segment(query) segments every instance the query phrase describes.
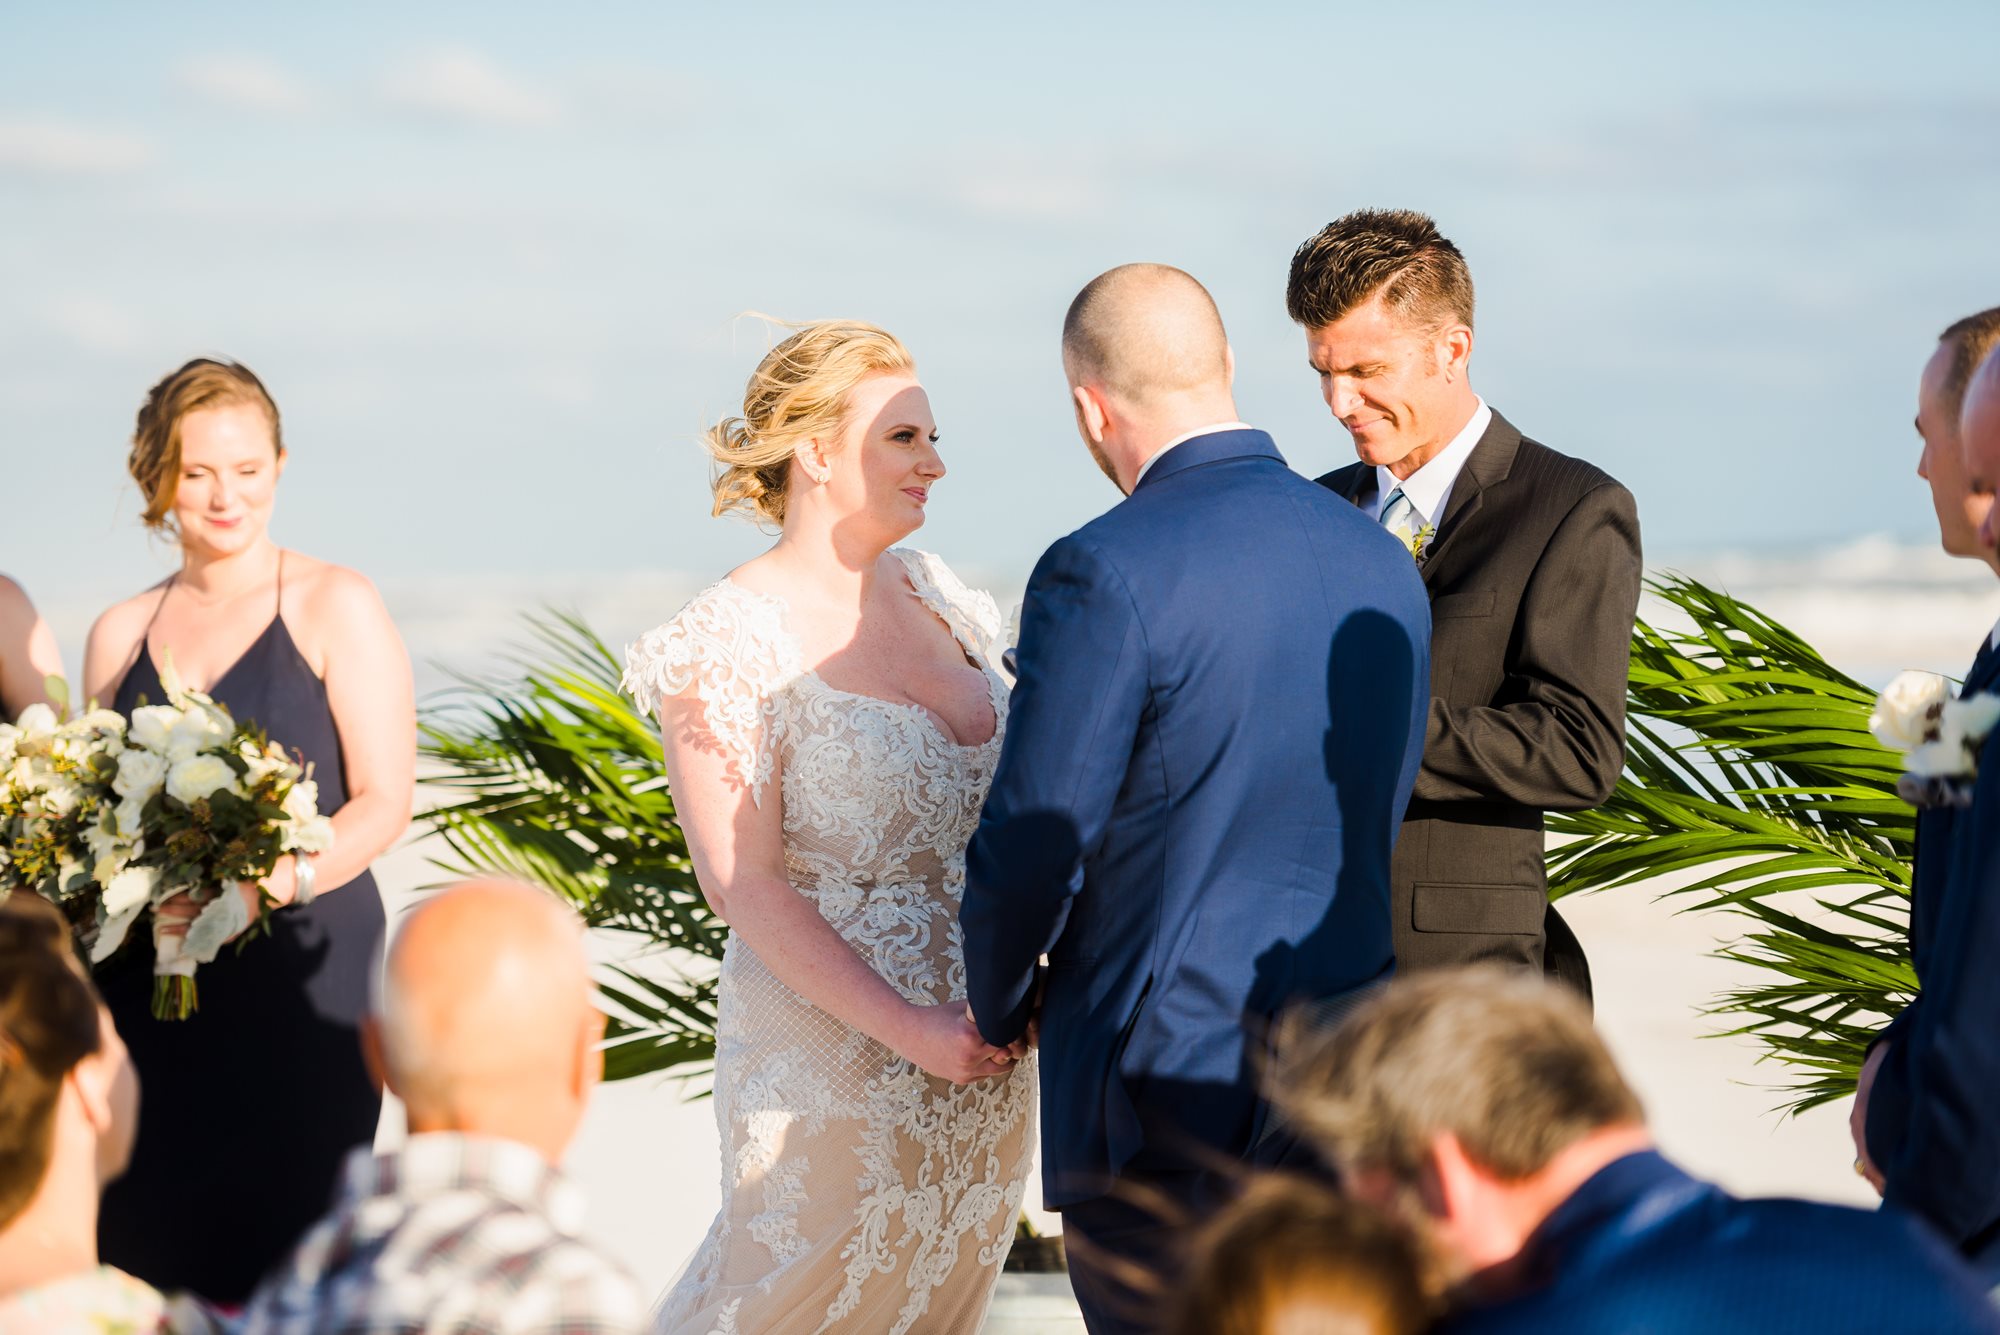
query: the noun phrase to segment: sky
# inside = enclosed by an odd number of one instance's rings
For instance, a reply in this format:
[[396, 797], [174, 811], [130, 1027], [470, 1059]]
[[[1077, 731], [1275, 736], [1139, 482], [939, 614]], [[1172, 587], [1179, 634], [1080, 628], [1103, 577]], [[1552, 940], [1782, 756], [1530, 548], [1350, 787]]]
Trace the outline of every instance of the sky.
[[191, 355], [227, 355], [253, 366], [278, 397], [292, 454], [274, 530], [282, 542], [393, 582], [724, 571], [769, 541], [746, 524], [710, 519], [701, 429], [731, 410], [771, 335], [749, 312], [878, 321], [910, 344], [933, 401], [948, 469], [917, 542], [965, 568], [1024, 573], [1045, 545], [1117, 500], [1076, 439], [1058, 360], [1059, 321], [1077, 287], [1112, 264], [1147, 259], [1184, 266], [1216, 293], [1237, 351], [1239, 410], [1312, 475], [1350, 460], [1281, 301], [1290, 251], [1323, 223], [1358, 206], [1430, 211], [1468, 256], [1479, 292], [1473, 383], [1526, 434], [1605, 467], [1637, 493], [1650, 556], [1725, 547], [1788, 551], [1874, 533], [1926, 542], [1932, 532], [1911, 426], [1917, 373], [1944, 324], [2000, 300], [2000, 96], [1992, 72], [2000, 9], [1990, 4], [1354, 5], [1312, 4], [696, 5], [668, 4], [6, 5], [0, 19], [0, 563], [40, 595], [127, 594], [159, 577], [172, 555], [144, 537], [123, 459], [146, 387]]

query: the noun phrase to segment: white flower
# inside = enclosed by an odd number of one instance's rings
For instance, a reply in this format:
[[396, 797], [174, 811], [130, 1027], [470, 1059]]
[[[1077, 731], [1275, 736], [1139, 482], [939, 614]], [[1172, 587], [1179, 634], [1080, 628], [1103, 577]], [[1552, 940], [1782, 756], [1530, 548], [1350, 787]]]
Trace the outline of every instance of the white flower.
[[37, 703], [30, 706], [22, 713], [15, 726], [21, 741], [40, 742], [53, 738], [58, 726], [58, 719], [53, 709], [45, 703]]
[[1951, 702], [1946, 707], [1946, 715], [1954, 717], [1968, 745], [1977, 749], [2000, 721], [2000, 695], [1985, 693]]
[[161, 756], [149, 750], [131, 749], [119, 755], [117, 773], [111, 784], [113, 791], [120, 797], [142, 805], [158, 792], [166, 777], [167, 763]]
[[63, 819], [74, 813], [82, 796], [76, 784], [66, 777], [52, 774], [43, 790], [41, 804], [44, 811], [54, 819]]
[[140, 706], [133, 711], [128, 737], [132, 744], [164, 755], [174, 725], [180, 718], [180, 711], [170, 706]]
[[1934, 673], [1906, 671], [1893, 680], [1881, 694], [1869, 720], [1869, 730], [1881, 744], [1891, 749], [1913, 752], [1925, 744], [1937, 721], [1938, 713], [1950, 698], [1950, 687], [1944, 678]]
[[116, 918], [149, 902], [160, 880], [161, 873], [158, 867], [130, 867], [119, 872], [105, 884], [101, 903], [106, 918]]
[[144, 800], [128, 798], [117, 804], [113, 812], [117, 832], [121, 838], [132, 840], [137, 838], [143, 830], [143, 816]]
[[331, 849], [335, 840], [335, 831], [330, 819], [323, 816], [315, 816], [298, 824], [293, 833], [290, 843], [291, 848], [309, 855], [319, 855]]
[[287, 794], [283, 804], [288, 817], [301, 825], [313, 819], [318, 813], [317, 803], [318, 793], [316, 783], [311, 780], [303, 780], [293, 785]]
[[184, 804], [191, 804], [222, 790], [235, 790], [235, 771], [219, 756], [197, 754], [175, 762], [168, 771], [165, 782], [167, 795]]
[[227, 738], [230, 729], [210, 710], [196, 703], [185, 710], [175, 722], [167, 739], [166, 754], [170, 761], [180, 762], [217, 749]]

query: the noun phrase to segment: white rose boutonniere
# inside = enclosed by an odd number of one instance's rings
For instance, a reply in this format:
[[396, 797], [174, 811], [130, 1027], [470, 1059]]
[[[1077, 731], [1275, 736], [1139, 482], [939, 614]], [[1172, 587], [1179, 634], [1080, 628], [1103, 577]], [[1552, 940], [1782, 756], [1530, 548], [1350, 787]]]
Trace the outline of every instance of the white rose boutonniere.
[[1869, 720], [1870, 731], [1885, 747], [1905, 752], [1905, 773], [1898, 779], [1898, 793], [1917, 807], [1970, 805], [1980, 749], [2000, 719], [2000, 696], [1989, 694], [1954, 699], [1948, 681], [1934, 673], [1906, 672], [1897, 677], [1882, 693]]

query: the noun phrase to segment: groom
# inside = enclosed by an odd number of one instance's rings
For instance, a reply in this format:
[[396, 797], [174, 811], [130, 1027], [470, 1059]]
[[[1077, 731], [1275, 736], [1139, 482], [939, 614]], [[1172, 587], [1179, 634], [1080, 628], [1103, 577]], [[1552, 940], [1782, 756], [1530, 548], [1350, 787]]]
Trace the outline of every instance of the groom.
[[1001, 761], [970, 849], [962, 913], [969, 999], [982, 1036], [1000, 1046], [1020, 1038], [1041, 1006], [1044, 1200], [1063, 1213], [1076, 1291], [1092, 1332], [1150, 1329], [1133, 1270], [1161, 1272], [1178, 1229], [1222, 1194], [1228, 1165], [1280, 1160], [1288, 1150], [1257, 1091], [1272, 1017], [1294, 1001], [1339, 1002], [1390, 971], [1389, 856], [1417, 768], [1429, 693], [1429, 620], [1423, 587], [1407, 550], [1348, 504], [1288, 469], [1268, 435], [1234, 420], [1231, 353], [1213, 299], [1181, 270], [1131, 264], [1099, 276], [1075, 298], [1064, 325], [1063, 361], [1084, 443], [1127, 500], [1049, 549], [1034, 571], [1022, 610], [1017, 674]]

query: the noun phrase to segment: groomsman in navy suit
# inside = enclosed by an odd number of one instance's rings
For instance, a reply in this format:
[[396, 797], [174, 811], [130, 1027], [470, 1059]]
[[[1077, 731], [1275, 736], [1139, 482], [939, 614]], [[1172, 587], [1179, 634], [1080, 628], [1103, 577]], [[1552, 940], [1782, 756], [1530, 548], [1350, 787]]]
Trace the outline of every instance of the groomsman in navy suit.
[[[1921, 991], [1874, 1043], [1861, 1073], [1853, 1116], [1860, 1170], [1882, 1191], [1886, 1204], [1918, 1214], [1974, 1261], [1991, 1282], [2000, 1283], [2000, 767], [2000, 729], [1983, 748], [1971, 806], [1927, 805], [1918, 811], [1912, 878], [1911, 947]], [[1932, 490], [1944, 550], [2000, 568], [1994, 548], [1993, 496], [2000, 469], [2000, 307], [1957, 322], [1943, 334], [1920, 382], [1917, 427], [1924, 443], [1919, 469]], [[2000, 625], [1982, 641], [1961, 689], [1965, 697], [2000, 688]]]
[[1429, 693], [1429, 620], [1423, 588], [1407, 550], [1353, 507], [1289, 469], [1268, 434], [1234, 420], [1231, 353], [1212, 298], [1181, 270], [1134, 264], [1100, 275], [1073, 302], [1064, 327], [1063, 356], [1080, 431], [1096, 462], [1128, 498], [1045, 553], [1027, 587], [1004, 750], [968, 858], [962, 917], [970, 1006], [984, 1038], [1002, 1046], [1022, 1037], [1040, 1004], [1044, 1200], [1063, 1213], [1073, 1282], [1092, 1332], [1153, 1329], [1141, 1295], [1122, 1281], [1133, 1269], [1161, 1271], [1183, 1224], [1215, 1204], [1237, 1163], [1281, 1161], [1290, 1147], [1259, 1092], [1273, 1017], [1296, 1001], [1339, 1005], [1390, 971], [1389, 854], [1416, 774]]
[[1295, 1046], [1280, 1097], [1292, 1121], [1319, 1144], [1354, 1194], [1403, 1217], [1428, 1245], [1453, 1293], [1443, 1335], [1913, 1335], [2000, 1331], [2000, 1319], [1978, 1277], [1921, 1223], [1905, 1215], [1782, 1199], [1739, 1199], [1684, 1172], [1655, 1150], [1640, 1107], [1573, 991], [1530, 975], [1487, 965], [1401, 976], [1334, 1027]]

